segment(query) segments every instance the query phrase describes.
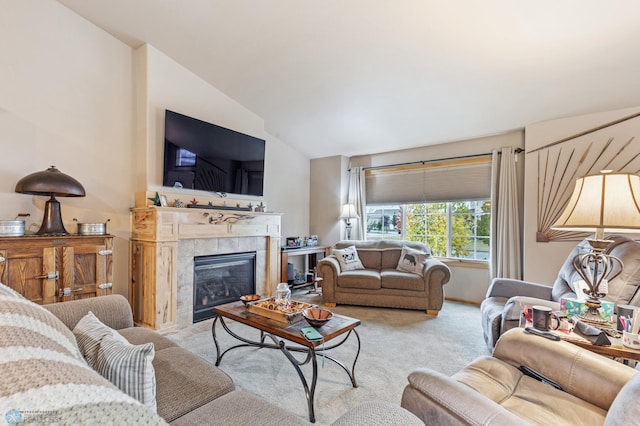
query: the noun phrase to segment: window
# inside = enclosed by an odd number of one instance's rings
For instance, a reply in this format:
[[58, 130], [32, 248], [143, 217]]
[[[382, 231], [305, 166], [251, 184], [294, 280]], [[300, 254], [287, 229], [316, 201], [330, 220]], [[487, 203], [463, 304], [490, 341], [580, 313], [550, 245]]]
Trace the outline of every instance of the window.
[[388, 239], [403, 239], [426, 243], [431, 249], [434, 256], [478, 260], [488, 260], [489, 256], [490, 234], [490, 200], [480, 201], [463, 201], [394, 205], [378, 206], [367, 206], [367, 239], [371, 240]]
[[393, 206], [367, 206], [367, 239], [372, 240], [391, 239], [398, 240], [402, 239], [402, 208], [397, 205]]

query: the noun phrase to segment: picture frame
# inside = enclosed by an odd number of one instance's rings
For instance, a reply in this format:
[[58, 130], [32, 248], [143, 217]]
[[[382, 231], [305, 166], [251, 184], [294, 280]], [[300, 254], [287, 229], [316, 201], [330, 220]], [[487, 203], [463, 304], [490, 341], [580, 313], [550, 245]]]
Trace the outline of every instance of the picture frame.
[[160, 206], [163, 207], [168, 207], [168, 203], [166, 195], [159, 195], [160, 202]]

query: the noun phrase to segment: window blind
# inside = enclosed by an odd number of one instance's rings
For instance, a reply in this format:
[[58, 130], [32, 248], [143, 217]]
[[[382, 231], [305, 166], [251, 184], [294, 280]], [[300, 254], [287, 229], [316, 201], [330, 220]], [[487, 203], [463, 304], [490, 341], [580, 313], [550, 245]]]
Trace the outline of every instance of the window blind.
[[427, 202], [462, 201], [484, 200], [490, 198], [491, 186], [491, 156], [483, 156], [478, 158], [419, 164], [404, 166], [366, 170], [366, 194], [367, 204], [406, 204]]

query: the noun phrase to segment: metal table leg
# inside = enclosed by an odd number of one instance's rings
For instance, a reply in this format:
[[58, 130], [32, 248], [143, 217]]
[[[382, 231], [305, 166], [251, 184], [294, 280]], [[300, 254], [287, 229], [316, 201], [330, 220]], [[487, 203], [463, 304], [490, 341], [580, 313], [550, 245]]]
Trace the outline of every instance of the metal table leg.
[[[307, 401], [310, 422], [315, 423], [315, 417], [314, 400], [318, 374], [317, 359], [317, 353], [316, 348], [301, 346], [287, 346], [284, 340], [263, 331], [260, 332], [260, 341], [256, 342], [242, 337], [230, 330], [222, 317], [218, 315], [215, 318], [212, 325], [212, 335], [216, 349], [216, 361], [215, 365], [219, 366], [224, 355], [233, 349], [244, 347], [255, 347], [273, 349], [277, 349], [281, 351], [294, 367], [302, 383]], [[359, 356], [361, 346], [361, 342], [358, 334], [355, 329], [349, 331], [343, 339], [337, 343], [322, 349], [322, 356], [330, 360], [339, 366], [346, 372], [350, 379], [353, 387], [357, 387], [355, 376], [355, 366]], [[355, 334], [358, 344], [356, 355], [350, 370], [343, 363], [325, 352], [340, 346], [346, 342], [352, 332]], [[216, 324], [218, 321], [229, 335], [244, 343], [235, 345], [222, 351], [216, 336]], [[308, 382], [300, 367], [311, 362], [312, 370], [311, 386]], [[294, 357], [293, 352], [307, 353], [302, 362]], [[274, 343], [265, 342], [267, 337]]]

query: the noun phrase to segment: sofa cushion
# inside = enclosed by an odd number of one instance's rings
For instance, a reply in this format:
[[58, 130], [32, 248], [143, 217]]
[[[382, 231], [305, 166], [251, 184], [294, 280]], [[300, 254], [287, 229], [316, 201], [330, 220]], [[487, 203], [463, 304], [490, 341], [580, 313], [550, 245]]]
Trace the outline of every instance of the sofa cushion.
[[143, 327], [132, 327], [128, 328], [117, 330], [119, 334], [125, 338], [130, 344], [139, 345], [146, 343], [153, 343], [156, 353], [161, 350], [170, 347], [177, 347], [178, 345], [171, 340], [150, 329]]
[[388, 270], [384, 270], [380, 272], [381, 282], [380, 284], [382, 288], [418, 291], [425, 291], [425, 282], [423, 277], [414, 273], [400, 271], [393, 269]]
[[73, 300], [73, 303], [54, 303], [42, 306], [46, 309], [51, 312], [71, 330], [73, 330], [79, 320], [90, 310], [99, 318], [102, 323], [114, 329], [118, 330], [134, 326], [130, 303], [124, 296], [117, 294], [112, 294], [107, 296], [95, 297]]
[[136, 399], [151, 410], [156, 412], [156, 385], [155, 374], [152, 362], [155, 356], [154, 345], [150, 343], [139, 345], [132, 345], [116, 331], [106, 326], [90, 311], [77, 324], [73, 331], [76, 336], [81, 352], [91, 367], [128, 395]]
[[180, 347], [170, 347], [157, 352], [153, 363], [156, 371], [158, 414], [167, 421], [171, 422], [195, 409], [204, 405], [235, 389], [233, 382], [229, 376], [209, 362]]
[[364, 270], [349, 271], [341, 273], [339, 277], [338, 276], [337, 286], [341, 288], [373, 289], [378, 289], [381, 287], [380, 274], [379, 270], [363, 269]]
[[397, 266], [400, 259], [401, 248], [391, 248], [385, 249], [380, 251], [381, 255], [381, 270], [388, 269], [395, 269]]
[[379, 250], [357, 249], [358, 255], [363, 265], [364, 269], [369, 269], [380, 270], [381, 266], [381, 253]]
[[75, 338], [69, 329], [46, 309], [21, 297], [0, 283], [0, 378], [0, 413], [16, 421], [38, 423], [34, 416], [46, 414], [46, 422], [60, 424], [95, 424], [98, 418], [113, 424], [128, 424], [133, 419], [140, 423], [151, 425], [164, 424], [163, 420], [132, 398], [122, 392], [87, 365], [76, 345]]
[[555, 424], [574, 424], [579, 418], [580, 424], [603, 424], [606, 414], [604, 410], [567, 392], [562, 391], [522, 374], [519, 369], [501, 360], [490, 357], [480, 357], [452, 376], [456, 380], [468, 386], [521, 418], [534, 424], [548, 424], [549, 419], [554, 419]]
[[220, 426], [254, 425], [267, 426], [279, 426], [310, 425], [300, 417], [286, 411], [255, 395], [240, 390], [236, 390], [218, 398], [211, 402], [196, 409], [173, 421], [172, 425], [213, 425]]
[[333, 253], [336, 257], [340, 264], [342, 271], [350, 271], [360, 269], [364, 269], [363, 265], [359, 258], [358, 253], [354, 245], [343, 249], [333, 249]]

